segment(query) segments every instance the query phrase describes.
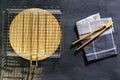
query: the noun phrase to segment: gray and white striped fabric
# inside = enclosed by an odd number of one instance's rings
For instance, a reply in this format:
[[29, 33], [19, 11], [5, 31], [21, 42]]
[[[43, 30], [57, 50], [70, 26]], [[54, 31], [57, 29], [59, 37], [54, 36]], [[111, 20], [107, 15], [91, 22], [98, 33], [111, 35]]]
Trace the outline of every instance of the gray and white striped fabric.
[[[103, 33], [96, 39], [89, 44], [83, 48], [85, 52], [85, 55], [88, 61], [90, 61], [104, 58], [109, 57], [113, 55], [117, 55], [116, 45], [115, 44], [113, 35], [114, 29], [112, 24], [111, 28], [110, 28]], [[92, 15], [77, 22], [76, 23], [77, 28], [78, 32], [79, 38], [82, 36], [87, 34], [92, 31], [98, 27], [103, 25], [107, 22], [113, 19], [111, 18], [101, 18], [99, 13]], [[83, 43], [86, 41], [81, 42]]]

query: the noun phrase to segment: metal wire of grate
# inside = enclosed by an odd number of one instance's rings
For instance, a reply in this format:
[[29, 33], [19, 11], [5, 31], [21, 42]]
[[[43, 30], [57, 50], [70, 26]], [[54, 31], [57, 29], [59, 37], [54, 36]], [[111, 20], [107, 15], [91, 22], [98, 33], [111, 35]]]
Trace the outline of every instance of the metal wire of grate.
[[[16, 54], [17, 50], [16, 52], [14, 48], [13, 50], [13, 46], [11, 46], [10, 37], [10, 27], [13, 20], [16, 16], [17, 15], [24, 10], [26, 9], [8, 9], [5, 11], [3, 11], [3, 19], [2, 23], [3, 22], [2, 45], [2, 55], [0, 56], [1, 62], [1, 72], [0, 77], [1, 75], [1, 80], [36, 80], [41, 79], [37, 76], [40, 74], [41, 70], [40, 66], [39, 68], [39, 60], [37, 58], [42, 54], [37, 54], [36, 60], [33, 60], [31, 56], [29, 56], [29, 59], [31, 60], [26, 60], [21, 57], [19, 56], [21, 55]], [[21, 48], [22, 53], [21, 56], [26, 56], [25, 51], [25, 46], [22, 45], [25, 44], [23, 40], [25, 40], [25, 36], [27, 35], [28, 36], [32, 39], [30, 39], [30, 44], [33, 45], [35, 45], [31, 43], [37, 42], [37, 46], [40, 45], [38, 40], [41, 40], [37, 38], [39, 38], [39, 35], [43, 34], [39, 32], [41, 32], [42, 31], [38, 31], [41, 29], [37, 30], [36, 31], [37, 35], [29, 35], [25, 34], [25, 35], [22, 34], [16, 35], [15, 32], [11, 35], [15, 36], [19, 36], [17, 37], [18, 41], [21, 40], [22, 47]], [[53, 14], [59, 23], [61, 31], [62, 31], [63, 27], [62, 29], [62, 21], [61, 23], [62, 16], [61, 16], [62, 14], [60, 10], [58, 9], [45, 9], [48, 11]], [[53, 59], [60, 58], [62, 51], [62, 40], [61, 40], [59, 45], [52, 55], [49, 56], [49, 59]], [[47, 44], [46, 44], [48, 40], [45, 40], [48, 38], [44, 37], [43, 37], [45, 41], [45, 51], [43, 51], [44, 54], [41, 55], [45, 55], [49, 55], [49, 53], [46, 53], [44, 52], [48, 52], [46, 50], [46, 45], [49, 45]], [[39, 23], [35, 21], [37, 23], [31, 23], [34, 21], [31, 21], [30, 25], [35, 25], [34, 27], [36, 27], [36, 25], [41, 25]], [[23, 30], [16, 30], [16, 32], [24, 33], [25, 29], [24, 30], [25, 25], [24, 27], [23, 25]], [[18, 21], [17, 25], [18, 24], [20, 23], [19, 22], [23, 21], [22, 23], [23, 23], [25, 19], [23, 19], [27, 17], [22, 17], [21, 19], [23, 20], [19, 21]], [[49, 47], [54, 47], [54, 42], [51, 42], [52, 46]], [[33, 38], [31, 38], [31, 36], [36, 36], [36, 40]], [[38, 47], [35, 48], [37, 49], [33, 49], [37, 51], [35, 52], [38, 52]], [[54, 22], [51, 21], [52, 25], [54, 25]], [[55, 38], [52, 39], [55, 39], [57, 34], [55, 36], [51, 36]], [[32, 53], [28, 55], [30, 55], [34, 54], [31, 52], [33, 51], [29, 51]], [[30, 50], [35, 47], [32, 47], [28, 50]], [[34, 68], [34, 66], [38, 66], [37, 68]], [[45, 33], [50, 34], [49, 32], [45, 32]], [[39, 17], [37, 20], [41, 20]], [[32, 68], [28, 66], [33, 66]], [[50, 18], [49, 16], [46, 18]], [[28, 22], [26, 20], [26, 22], [24, 24]], [[45, 20], [44, 18], [43, 22]], [[25, 15], [27, 14], [22, 14]], [[32, 20], [34, 19], [29, 19]], [[48, 30], [50, 29], [49, 27]], [[38, 13], [37, 15], [39, 15]], [[32, 16], [31, 14], [30, 16]], [[48, 51], [49, 52], [49, 48]], [[54, 32], [54, 29], [53, 30]], [[23, 32], [20, 32], [21, 31]], [[62, 38], [62, 35], [61, 36]], [[22, 37], [19, 37], [20, 36]]]

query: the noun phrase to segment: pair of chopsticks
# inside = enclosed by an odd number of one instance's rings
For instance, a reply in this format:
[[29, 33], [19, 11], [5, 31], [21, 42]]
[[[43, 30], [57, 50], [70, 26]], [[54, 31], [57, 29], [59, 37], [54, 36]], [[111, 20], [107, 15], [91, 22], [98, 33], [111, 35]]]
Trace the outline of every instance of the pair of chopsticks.
[[88, 44], [92, 41], [99, 36], [105, 31], [109, 28], [110, 28], [113, 23], [114, 22], [110, 21], [108, 22], [102, 26], [101, 26], [88, 34], [83, 36], [79, 39], [73, 42], [72, 45], [74, 45], [81, 41], [82, 41], [90, 37], [91, 36], [92, 36], [88, 41], [84, 43], [79, 47], [75, 50], [78, 51], [82, 48]]

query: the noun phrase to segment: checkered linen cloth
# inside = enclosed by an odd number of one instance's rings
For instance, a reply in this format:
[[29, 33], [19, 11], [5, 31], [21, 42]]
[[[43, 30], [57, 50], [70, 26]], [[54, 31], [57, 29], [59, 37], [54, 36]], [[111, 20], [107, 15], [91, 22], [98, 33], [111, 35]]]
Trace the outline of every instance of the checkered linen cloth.
[[[114, 28], [113, 30], [113, 26], [112, 24], [111, 28], [110, 28], [103, 33], [97, 38], [93, 41], [83, 48], [85, 52], [85, 55], [88, 61], [90, 61], [104, 58], [109, 57], [113, 55], [116, 55], [117, 54], [116, 47], [113, 36]], [[111, 18], [100, 18], [100, 14], [98, 13], [93, 15], [92, 15], [77, 22], [76, 24], [78, 32], [79, 38], [82, 36], [83, 36], [94, 30], [98, 27], [103, 25], [107, 23], [106, 22], [110, 21], [111, 20], [113, 19]], [[87, 41], [82, 41], [82, 44], [85, 42]]]

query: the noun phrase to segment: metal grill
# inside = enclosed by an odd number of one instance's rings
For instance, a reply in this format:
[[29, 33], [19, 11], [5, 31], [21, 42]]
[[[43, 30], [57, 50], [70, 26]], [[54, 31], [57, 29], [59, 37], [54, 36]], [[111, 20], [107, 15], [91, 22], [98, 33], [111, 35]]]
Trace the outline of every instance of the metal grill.
[[[14, 67], [19, 67], [19, 69], [17, 68], [15, 68], [18, 72], [21, 71], [19, 72], [23, 71], [23, 72], [27, 70], [28, 69], [29, 69], [28, 72], [30, 69], [30, 73], [31, 75], [33, 71], [34, 73], [35, 71], [36, 75], [41, 68], [35, 69], [37, 68], [29, 68], [25, 69], [25, 68], [30, 66], [34, 67], [35, 66], [39, 67], [39, 62], [38, 57], [41, 56], [41, 54], [39, 55], [37, 52], [36, 56], [37, 54], [36, 60], [33, 60], [32, 58], [32, 54], [33, 54], [31, 50], [30, 52], [32, 53], [26, 55], [30, 55], [29, 58], [29, 60], [27, 60], [19, 56], [26, 56], [25, 51], [24, 53], [24, 48], [25, 46], [22, 46], [22, 49], [21, 49], [23, 52], [21, 52], [21, 55], [18, 55], [16, 51], [13, 48], [13, 46], [11, 46], [10, 37], [10, 27], [12, 22], [16, 15], [17, 15], [21, 12], [25, 10], [26, 9], [8, 9], [5, 11], [3, 11], [3, 22], [2, 20], [3, 24], [2, 43], [2, 47], [1, 64], [2, 64], [1, 67], [2, 68], [1, 71], [1, 80], [27, 80], [27, 76], [25, 77], [24, 75], [18, 74], [16, 75], [16, 71], [15, 73], [13, 70], [13, 66]], [[47, 54], [49, 53], [45, 53], [46, 51], [46, 46], [45, 49], [45, 50], [42, 55], [43, 55], [44, 56], [49, 55], [48, 59], [53, 59], [60, 58], [62, 51], [62, 36], [61, 34], [61, 39], [60, 43], [57, 48], [52, 55]], [[61, 31], [62, 31], [61, 18], [62, 18], [61, 16], [62, 14], [60, 10], [58, 9], [45, 9], [54, 15], [58, 22], [60, 26]], [[18, 36], [18, 38], [23, 38], [21, 39], [22, 45], [24, 44], [24, 42], [23, 40], [25, 39], [24, 35], [20, 34], [23, 36], [21, 37]], [[38, 35], [34, 35], [33, 36], [38, 36], [42, 34], [40, 32], [40, 31], [37, 30], [36, 34]], [[8, 74], [11, 72], [12, 72], [11, 75], [4, 75], [5, 74], [7, 74], [3, 71], [5, 70], [6, 71], [8, 70]], [[47, 45], [46, 42], [47, 44], [46, 40], [47, 41], [46, 39], [48, 38], [44, 37], [45, 42], [45, 46]], [[33, 24], [36, 25], [40, 25], [39, 23], [35, 23], [37, 24]], [[51, 43], [51, 44], [53, 43], [53, 46], [50, 47], [54, 47], [54, 42]], [[33, 48], [35, 47], [30, 47], [30, 50]], [[37, 38], [36, 42], [37, 41], [39, 40], [38, 37]], [[21, 32], [22, 34], [25, 30], [23, 29], [23, 32]], [[56, 36], [55, 36], [51, 36], [54, 37], [55, 40]], [[24, 20], [23, 18], [25, 17], [22, 17], [23, 21]], [[37, 50], [36, 51], [39, 49], [36, 47]], [[38, 79], [34, 79], [32, 80], [36, 80]], [[19, 20], [18, 23], [16, 24], [19, 24]], [[14, 32], [13, 35], [15, 36]], [[46, 15], [45, 13], [44, 17]], [[48, 18], [50, 18], [49, 15]], [[31, 45], [33, 44], [31, 43], [30, 43]], [[12, 68], [10, 68], [8, 67], [12, 67]], [[17, 75], [21, 75], [19, 76], [17, 76]], [[22, 14], [25, 15], [27, 14]], [[31, 23], [32, 25], [32, 20]], [[40, 33], [39, 35], [38, 32]], [[44, 32], [47, 33], [49, 32]], [[33, 38], [31, 41], [32, 42]], [[9, 68], [10, 69], [6, 69], [8, 68]], [[33, 35], [31, 35], [29, 35], [31, 36]], [[40, 45], [39, 43], [38, 45]], [[28, 80], [30, 80], [29, 78]], [[14, 76], [16, 77], [13, 77]]]

